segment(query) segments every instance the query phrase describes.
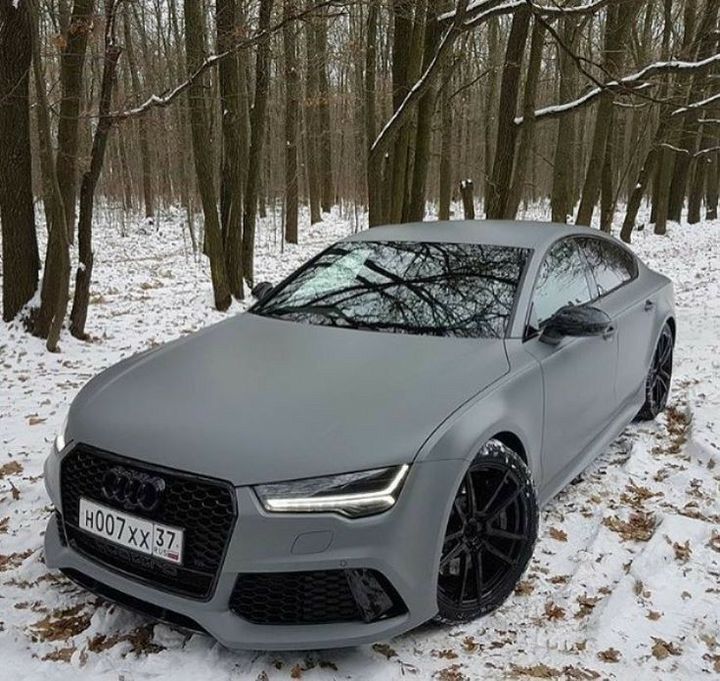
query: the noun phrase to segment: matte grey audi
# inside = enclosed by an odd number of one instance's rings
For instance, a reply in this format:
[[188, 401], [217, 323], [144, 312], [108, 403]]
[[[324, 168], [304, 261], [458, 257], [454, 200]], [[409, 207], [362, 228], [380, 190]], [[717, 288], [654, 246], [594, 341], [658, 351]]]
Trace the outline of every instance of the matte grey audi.
[[623, 243], [592, 229], [537, 223], [461, 221], [374, 228], [335, 243], [276, 286], [257, 284], [255, 305], [245, 313], [117, 364], [90, 381], [76, 398], [46, 464], [46, 486], [56, 509], [45, 537], [46, 562], [95, 594], [184, 628], [204, 631], [234, 649], [300, 649], [348, 646], [390, 637], [432, 619], [445, 623], [461, 623], [493, 611], [510, 595], [531, 558], [538, 531], [538, 510], [604, 450], [633, 419], [654, 419], [665, 407], [670, 386], [676, 328], [671, 281], [648, 268]]

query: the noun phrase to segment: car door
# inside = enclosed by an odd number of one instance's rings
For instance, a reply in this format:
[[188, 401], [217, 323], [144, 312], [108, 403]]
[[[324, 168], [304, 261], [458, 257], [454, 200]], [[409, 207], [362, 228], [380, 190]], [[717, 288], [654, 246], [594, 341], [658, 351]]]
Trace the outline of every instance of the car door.
[[[541, 364], [544, 390], [544, 404], [542, 462], [545, 478], [548, 484], [562, 477], [578, 457], [602, 430], [609, 421], [615, 405], [615, 378], [617, 359], [617, 336], [612, 331], [604, 336], [565, 338], [556, 346], [542, 341], [540, 332], [530, 334], [525, 343], [527, 349]], [[531, 328], [542, 330], [543, 325], [556, 311], [565, 306], [586, 304], [596, 296], [596, 290], [585, 259], [576, 240], [572, 237], [561, 240], [551, 247], [541, 266], [531, 299]]]
[[607, 312], [616, 321], [618, 337], [618, 366], [616, 376], [616, 390], [618, 410], [627, 401], [633, 398], [644, 384], [648, 370], [648, 349], [653, 347], [654, 315], [654, 302], [635, 288], [638, 266], [634, 256], [623, 247], [608, 240], [594, 237], [580, 237], [578, 243], [589, 265], [597, 288], [598, 298], [593, 304]]

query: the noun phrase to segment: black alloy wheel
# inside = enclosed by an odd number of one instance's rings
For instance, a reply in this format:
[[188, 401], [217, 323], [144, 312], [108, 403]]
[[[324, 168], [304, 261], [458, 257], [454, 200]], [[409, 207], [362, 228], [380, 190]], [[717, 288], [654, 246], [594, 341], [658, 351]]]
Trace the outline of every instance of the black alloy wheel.
[[462, 481], [455, 497], [449, 518], [440, 559], [437, 590], [439, 612], [436, 619], [445, 623], [465, 622], [488, 613], [500, 606], [513, 591], [532, 555], [538, 532], [538, 509], [535, 491], [530, 472], [519, 455], [497, 440], [491, 440], [470, 466]]
[[674, 337], [670, 326], [666, 324], [663, 328], [657, 343], [651, 367], [646, 380], [645, 393], [645, 402], [638, 415], [638, 420], [652, 420], [665, 409], [669, 397], [673, 366]]

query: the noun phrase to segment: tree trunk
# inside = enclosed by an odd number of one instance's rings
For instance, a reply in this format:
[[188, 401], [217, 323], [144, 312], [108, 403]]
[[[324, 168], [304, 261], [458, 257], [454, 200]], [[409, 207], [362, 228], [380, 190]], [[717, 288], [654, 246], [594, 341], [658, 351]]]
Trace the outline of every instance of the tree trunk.
[[463, 206], [465, 220], [475, 220], [475, 215], [474, 198], [473, 194], [474, 190], [474, 185], [472, 179], [465, 179], [460, 184], [460, 190]]
[[530, 162], [535, 142], [535, 105], [541, 66], [545, 35], [545, 28], [540, 22], [535, 21], [532, 34], [531, 45], [525, 88], [523, 110], [523, 121], [516, 156], [512, 183], [508, 197], [504, 217], [508, 219], [515, 219], [525, 188], [528, 167]]
[[334, 200], [334, 192], [332, 159], [333, 155], [332, 148], [330, 109], [330, 98], [328, 77], [327, 48], [327, 13], [323, 11], [314, 24], [315, 49], [318, 91], [318, 98], [317, 111], [319, 130], [319, 164], [321, 209], [326, 213], [331, 211]]
[[58, 122], [56, 171], [65, 210], [69, 241], [73, 243], [76, 209], [77, 177], [77, 162], [79, 150], [79, 127], [85, 57], [89, 35], [92, 29], [95, 0], [75, 0], [71, 17], [60, 61], [60, 83], [61, 97]]
[[[308, 197], [311, 225], [321, 221], [321, 179], [319, 163], [319, 118], [318, 113], [319, 87], [315, 46], [314, 17], [305, 20], [306, 73], [304, 111], [305, 123], [305, 160], [307, 169]], [[310, 6], [310, 0], [307, 1], [306, 7]]]
[[11, 0], [0, 0], [0, 150], [0, 220], [2, 227], [3, 296], [3, 319], [10, 322], [37, 291], [39, 262], [32, 189], [32, 169], [29, 115], [29, 73], [32, 55], [32, 22], [27, 2], [16, 3]]
[[89, 292], [94, 260], [92, 248], [92, 227], [95, 191], [103, 165], [108, 136], [113, 122], [109, 115], [118, 62], [121, 52], [120, 47], [115, 44], [114, 28], [116, 0], [105, 0], [105, 39], [104, 62], [98, 111], [98, 124], [94, 134], [90, 166], [83, 176], [80, 191], [80, 204], [78, 226], [79, 265], [76, 274], [74, 298], [71, 314], [71, 322], [70, 329], [73, 336], [83, 340], [86, 336], [85, 329], [89, 299]]
[[[217, 197], [214, 182], [214, 166], [211, 142], [207, 117], [207, 105], [202, 80], [196, 80], [188, 90], [188, 101], [190, 113], [190, 122], [196, 174], [205, 222], [205, 242], [210, 263], [216, 309], [223, 311], [231, 305], [231, 294], [228, 283], [217, 204]], [[185, 16], [185, 35], [188, 75], [194, 73], [204, 61], [204, 36], [202, 6], [195, 0], [184, 0]]]
[[[265, 136], [265, 128], [270, 72], [270, 38], [263, 40], [257, 47], [254, 103], [251, 113], [251, 136], [248, 163], [247, 183], [244, 200], [243, 229], [243, 262], [246, 280], [252, 285], [254, 278], [254, 255], [255, 233], [263, 144]], [[273, 0], [260, 0], [259, 31], [266, 31], [270, 24]]]
[[[285, 240], [290, 243], [298, 244], [298, 211], [299, 207], [298, 188], [298, 152], [297, 148], [299, 103], [299, 74], [297, 57], [296, 34], [296, 26], [290, 23], [286, 23], [283, 28], [285, 92]], [[283, 11], [285, 20], [297, 10], [297, 0], [284, 0]]]
[[717, 220], [718, 216], [718, 205], [720, 197], [720, 154], [716, 152], [711, 154], [706, 176], [706, 220]]
[[438, 220], [449, 220], [452, 195], [452, 104], [450, 98], [451, 77], [449, 64], [444, 67], [445, 76], [443, 88], [440, 97], [441, 101], [440, 105], [441, 135], [440, 146], [439, 181]]
[[[242, 153], [238, 131], [241, 117], [239, 102], [240, 89], [238, 61], [235, 55], [231, 55], [220, 62], [218, 66], [218, 77], [222, 116], [222, 151], [220, 199], [221, 228], [225, 250], [225, 259], [229, 286], [232, 294], [239, 300], [244, 297], [242, 253], [242, 192], [241, 175]], [[238, 26], [236, 0], [216, 0], [216, 23], [218, 52], [223, 52], [231, 48], [236, 40], [235, 36]]]
[[527, 40], [531, 15], [530, 7], [523, 7], [514, 13], [506, 50], [499, 98], [498, 121], [495, 154], [491, 179], [488, 189], [490, 194], [486, 197], [486, 213], [488, 219], [501, 219], [506, 215], [512, 175], [517, 133], [517, 127], [514, 121], [516, 115], [523, 56]]
[[33, 333], [47, 339], [46, 348], [55, 353], [67, 310], [69, 295], [70, 265], [68, 232], [64, 208], [57, 178], [53, 156], [49, 107], [46, 90], [46, 75], [43, 67], [38, 26], [38, 15], [37, 0], [32, 0], [32, 13], [33, 35], [32, 39], [34, 83], [37, 101], [36, 110], [44, 201], [48, 220], [48, 239], [41, 291], [41, 303], [33, 321]]
[[382, 176], [381, 159], [373, 156], [370, 152], [370, 148], [376, 137], [376, 86], [377, 48], [376, 44], [378, 15], [378, 0], [372, 0], [368, 10], [365, 62], [365, 102], [364, 106], [365, 120], [366, 150], [366, 178], [368, 197], [368, 222], [370, 227], [376, 226], [382, 223], [383, 219], [382, 200]]
[[[575, 224], [590, 225], [601, 190], [603, 169], [606, 157], [606, 149], [613, 119], [614, 97], [612, 93], [605, 93], [601, 96], [597, 109], [592, 144], [579, 207]], [[620, 74], [625, 60], [626, 40], [639, 8], [639, 3], [627, 3], [608, 6], [605, 30], [604, 59], [604, 70], [612, 76]]]

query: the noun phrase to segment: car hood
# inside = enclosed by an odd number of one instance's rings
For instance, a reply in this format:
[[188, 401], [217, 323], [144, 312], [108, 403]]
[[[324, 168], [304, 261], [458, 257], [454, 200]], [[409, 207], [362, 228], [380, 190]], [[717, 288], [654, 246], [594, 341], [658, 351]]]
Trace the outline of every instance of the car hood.
[[341, 473], [410, 462], [436, 427], [463, 403], [509, 371], [503, 340], [425, 337], [315, 326], [245, 313], [200, 332], [126, 360], [97, 376], [82, 390], [70, 409], [67, 439], [141, 460], [226, 480], [241, 485]]

